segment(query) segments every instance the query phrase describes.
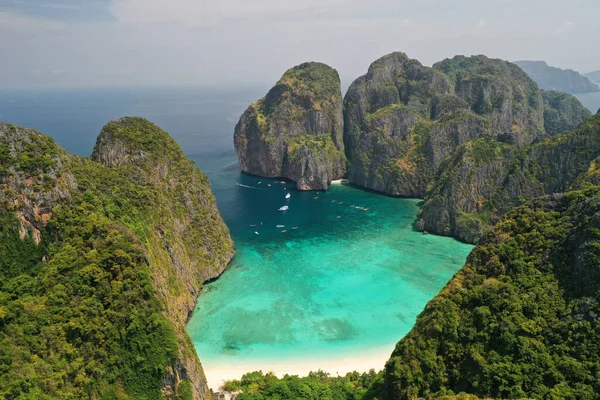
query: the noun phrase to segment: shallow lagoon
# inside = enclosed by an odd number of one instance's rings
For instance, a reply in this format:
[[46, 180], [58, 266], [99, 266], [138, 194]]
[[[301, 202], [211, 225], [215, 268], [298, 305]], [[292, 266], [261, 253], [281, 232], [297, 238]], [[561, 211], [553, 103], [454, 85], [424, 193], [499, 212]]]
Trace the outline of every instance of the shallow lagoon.
[[[328, 192], [296, 192], [293, 185], [238, 174], [239, 182], [249, 187], [236, 186], [228, 205], [238, 204], [237, 222], [229, 221], [238, 254], [221, 278], [205, 287], [188, 325], [188, 329], [212, 386], [216, 386], [225, 378], [246, 372], [245, 368], [297, 373], [321, 368], [342, 373], [345, 366], [354, 369], [382, 368], [397, 341], [411, 329], [418, 314], [463, 264], [472, 247], [448, 238], [422, 234], [411, 229], [418, 210], [418, 200], [394, 199], [335, 183]], [[289, 205], [289, 212], [277, 211], [283, 205]], [[292, 194], [291, 200], [284, 199], [287, 192]]]

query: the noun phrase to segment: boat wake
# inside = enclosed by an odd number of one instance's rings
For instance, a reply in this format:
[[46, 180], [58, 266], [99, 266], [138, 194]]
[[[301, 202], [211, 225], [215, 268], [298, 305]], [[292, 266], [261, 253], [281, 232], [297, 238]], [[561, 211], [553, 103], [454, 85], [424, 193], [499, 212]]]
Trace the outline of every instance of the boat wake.
[[238, 183], [235, 184], [240, 187], [248, 188], [252, 189], [265, 191], [265, 189], [263, 189], [251, 186], [245, 185]]

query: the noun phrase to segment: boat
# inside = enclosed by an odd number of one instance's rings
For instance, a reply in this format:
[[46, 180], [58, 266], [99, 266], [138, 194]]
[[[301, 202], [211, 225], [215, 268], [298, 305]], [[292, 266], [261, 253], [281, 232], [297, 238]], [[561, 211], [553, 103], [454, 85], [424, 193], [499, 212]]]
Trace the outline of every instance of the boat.
[[256, 227], [257, 225], [256, 224], [252, 224], [252, 225], [249, 226], [251, 227]]
[[299, 228], [297, 227], [292, 227], [292, 230], [296, 230]]
[[275, 227], [279, 228], [283, 228], [286, 226], [284, 225], [278, 225]]
[[289, 193], [287, 193], [285, 197], [287, 199], [291, 198], [291, 194]]
[[280, 232], [282, 233], [282, 234], [287, 232], [287, 230], [284, 230]]
[[289, 207], [287, 206], [283, 206], [279, 208], [279, 211], [288, 211], [289, 209]]
[[259, 235], [259, 233], [255, 231], [254, 233], [257, 235]]

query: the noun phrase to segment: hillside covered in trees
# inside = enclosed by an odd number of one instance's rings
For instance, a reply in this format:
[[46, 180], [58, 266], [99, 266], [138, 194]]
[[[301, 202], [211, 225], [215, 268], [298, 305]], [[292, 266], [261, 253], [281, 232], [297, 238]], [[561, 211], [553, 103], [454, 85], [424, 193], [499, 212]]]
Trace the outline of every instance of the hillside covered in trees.
[[50, 138], [31, 130], [0, 123], [0, 249], [0, 399], [207, 399], [210, 395], [202, 369], [184, 325], [203, 282], [220, 275], [233, 255], [233, 245], [227, 228], [219, 215], [206, 176], [198, 170], [169, 135], [150, 122], [139, 118], [124, 118], [108, 124], [100, 134], [92, 159], [70, 156]]

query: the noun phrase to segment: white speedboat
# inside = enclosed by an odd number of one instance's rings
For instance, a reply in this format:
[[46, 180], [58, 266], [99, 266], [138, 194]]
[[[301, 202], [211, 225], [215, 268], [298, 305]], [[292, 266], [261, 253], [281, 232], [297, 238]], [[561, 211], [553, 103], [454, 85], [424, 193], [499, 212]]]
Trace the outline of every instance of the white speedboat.
[[275, 227], [280, 228], [285, 228], [285, 225], [278, 225]]
[[288, 211], [289, 209], [289, 207], [287, 206], [281, 206], [283, 207], [279, 208], [279, 211]]
[[291, 198], [291, 194], [289, 193], [287, 193], [285, 197], [287, 199]]

